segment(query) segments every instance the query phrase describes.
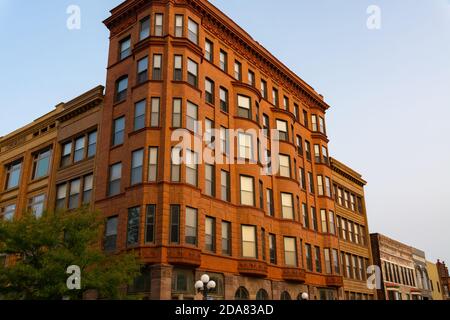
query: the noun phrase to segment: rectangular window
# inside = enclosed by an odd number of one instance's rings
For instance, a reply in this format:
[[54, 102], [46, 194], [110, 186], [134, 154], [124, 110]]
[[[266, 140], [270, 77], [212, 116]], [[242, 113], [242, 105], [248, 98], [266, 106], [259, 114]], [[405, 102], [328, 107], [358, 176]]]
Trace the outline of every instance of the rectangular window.
[[279, 105], [279, 97], [278, 90], [274, 88], [272, 90], [272, 99], [273, 103], [277, 108]]
[[174, 58], [174, 81], [182, 81], [183, 79], [182, 73], [183, 57], [180, 55], [175, 55]]
[[309, 220], [307, 204], [306, 203], [302, 203], [302, 221], [304, 228], [308, 228], [310, 227]]
[[296, 121], [300, 121], [299, 107], [295, 102], [294, 104], [294, 114]]
[[261, 93], [263, 98], [266, 99], [267, 99], [267, 81], [266, 81], [262, 79], [261, 80]]
[[198, 44], [199, 32], [199, 25], [191, 19], [189, 17], [188, 22], [188, 39], [193, 42], [193, 43]]
[[307, 270], [312, 272], [313, 270], [312, 252], [312, 249], [310, 244], [305, 244], [305, 252], [306, 264]]
[[224, 201], [230, 201], [230, 176], [229, 172], [222, 170], [221, 173], [221, 199]]
[[84, 205], [89, 204], [91, 203], [93, 187], [93, 176], [92, 174], [84, 177], [83, 184], [83, 199], [82, 201]]
[[142, 149], [135, 151], [132, 153], [131, 170], [131, 185], [134, 185], [142, 183], [143, 179], [143, 165], [144, 151], [145, 150]]
[[139, 40], [142, 40], [150, 36], [150, 17], [146, 17], [140, 21], [140, 27]]
[[175, 15], [175, 37], [183, 37], [184, 31], [184, 16], [182, 15]]
[[338, 275], [340, 274], [340, 267], [338, 254], [338, 250], [336, 249], [332, 249], [332, 255], [333, 263], [334, 273]]
[[148, 175], [148, 181], [151, 182], [157, 182], [158, 172], [158, 147], [150, 147], [149, 150]]
[[133, 246], [138, 244], [139, 240], [139, 236], [140, 214], [140, 207], [136, 207], [128, 209], [127, 235], [127, 246]]
[[310, 142], [305, 140], [305, 152], [307, 160], [311, 161], [312, 157], [311, 159], [311, 147]]
[[335, 223], [334, 212], [330, 211], [329, 212], [328, 216], [329, 218], [329, 233], [335, 235], [336, 235], [336, 230]]
[[181, 125], [182, 117], [182, 99], [176, 98], [174, 98], [173, 101], [172, 121], [172, 127], [175, 128], [181, 128], [182, 124]]
[[88, 143], [87, 158], [91, 158], [91, 157], [95, 156], [96, 152], [97, 138], [97, 131], [94, 131], [88, 134]]
[[34, 180], [42, 178], [47, 176], [49, 171], [51, 159], [52, 151], [51, 149], [47, 149], [40, 151], [33, 156], [33, 168], [32, 179]]
[[346, 273], [346, 277], [349, 278], [353, 278], [352, 273], [350, 258], [350, 256], [349, 254], [345, 254], [345, 259]]
[[323, 118], [321, 117], [319, 117], [319, 133], [320, 131], [323, 135], [324, 134], [326, 133], [325, 128], [325, 122]]
[[225, 154], [229, 154], [230, 143], [229, 142], [229, 134], [228, 129], [224, 127], [220, 127], [220, 147], [221, 152]]
[[332, 269], [330, 255], [330, 249], [327, 248], [325, 249], [324, 250], [325, 266], [326, 274], [330, 274], [332, 273]]
[[231, 250], [231, 243], [232, 245], [231, 238], [231, 223], [229, 222], [223, 221], [222, 224], [222, 254], [225, 255], [231, 256], [232, 251]]
[[349, 208], [349, 193], [348, 191], [344, 191], [344, 204], [346, 208]]
[[162, 80], [162, 55], [160, 54], [155, 54], [153, 57], [153, 70], [152, 79], [155, 80]]
[[273, 193], [272, 189], [267, 189], [266, 192], [267, 210], [269, 216], [274, 216], [274, 206]]
[[296, 242], [296, 238], [286, 237], [284, 237], [284, 245], [285, 261], [285, 265], [291, 267], [297, 267], [297, 255]]
[[45, 200], [45, 196], [43, 193], [42, 195], [38, 195], [31, 198], [29, 202], [29, 208], [31, 212], [36, 218], [40, 218], [42, 215], [44, 211]]
[[265, 136], [269, 136], [270, 124], [269, 116], [265, 114], [263, 114], [263, 133]]
[[322, 232], [324, 233], [328, 233], [328, 228], [327, 217], [327, 213], [325, 209], [321, 209], [320, 211], [321, 215], [321, 222]]
[[311, 115], [312, 131], [317, 132], [318, 130], [317, 120], [317, 116], [315, 115]]
[[113, 216], [115, 217], [109, 217], [107, 220], [105, 229], [104, 250], [108, 252], [111, 252], [116, 250], [117, 246], [117, 242], [118, 220], [118, 216]]
[[136, 131], [144, 128], [145, 126], [145, 120], [146, 104], [146, 100], [141, 100], [143, 101], [140, 101], [135, 104], [134, 117], [134, 131]]
[[180, 182], [181, 180], [181, 156], [182, 149], [179, 147], [174, 147], [173, 149], [172, 147], [171, 162], [171, 181], [174, 182]]
[[251, 160], [254, 159], [253, 141], [251, 140], [253, 139], [252, 135], [243, 133], [239, 133], [238, 136], [239, 155], [238, 153], [239, 158], [243, 159], [247, 159]]
[[186, 183], [191, 184], [189, 185], [197, 186], [198, 184], [198, 157], [197, 153], [193, 152], [194, 151], [187, 150], [186, 159]]
[[253, 71], [249, 70], [248, 73], [248, 84], [254, 87], [255, 85], [255, 73]]
[[349, 221], [347, 221], [348, 238], [350, 242], [354, 242], [353, 231], [353, 222]]
[[253, 177], [241, 176], [240, 175], [241, 199], [241, 204], [244, 205], [250, 206], [254, 206], [254, 181]]
[[283, 109], [287, 111], [289, 111], [289, 101], [288, 97], [284, 96], [283, 99]]
[[56, 208], [58, 209], [62, 209], [66, 208], [67, 187], [67, 184], [62, 184], [58, 186], [57, 187]]
[[154, 128], [157, 127], [155, 128], [159, 127], [160, 117], [160, 98], [152, 98], [151, 101], [151, 113], [150, 126]]
[[116, 89], [115, 102], [118, 103], [125, 100], [127, 96], [128, 82], [128, 77], [122, 77], [124, 78], [120, 78], [116, 83]]
[[278, 139], [281, 141], [289, 141], [288, 134], [288, 129], [287, 122], [282, 120], [276, 120], [277, 129], [278, 133]]
[[69, 210], [72, 209], [78, 208], [80, 204], [80, 192], [81, 180], [79, 179], [77, 179], [70, 182], [69, 199]]
[[315, 247], [315, 260], [316, 272], [320, 273], [322, 272], [321, 257], [321, 251], [320, 247], [316, 246]]
[[161, 13], [156, 13], [155, 16], [155, 22], [154, 35], [157, 36], [163, 36], [163, 14]]
[[191, 131], [195, 133], [198, 133], [198, 129], [199, 130], [197, 121], [198, 119], [198, 106], [188, 101], [187, 104], [186, 123], [186, 128]]
[[273, 234], [269, 234], [269, 243], [270, 259], [270, 263], [273, 264], [277, 264], [277, 257], [276, 240], [276, 236]]
[[313, 174], [310, 172], [308, 172], [309, 188], [309, 193], [314, 194], [315, 192], [314, 183]]
[[242, 64], [240, 62], [236, 61], [235, 60], [234, 69], [234, 76], [236, 80], [241, 81], [242, 81]]
[[221, 226], [222, 236], [222, 254], [225, 255], [231, 256], [232, 253], [231, 248], [232, 243], [231, 238], [231, 223], [229, 222], [223, 221]]
[[328, 151], [326, 147], [322, 146], [322, 151], [323, 163], [327, 164], [328, 166], [329, 164], [329, 162]]
[[186, 244], [188, 244], [196, 246], [197, 244], [197, 220], [198, 218], [197, 213], [197, 209], [196, 209], [188, 207], [186, 209], [185, 236], [185, 240]]
[[354, 239], [356, 244], [360, 244], [359, 226], [359, 225], [355, 223], [354, 226]]
[[252, 118], [251, 113], [251, 100], [250, 98], [246, 96], [238, 95], [238, 116], [241, 117], [250, 119]]
[[111, 166], [110, 165], [109, 176], [109, 183], [108, 194], [109, 196], [113, 196], [119, 194], [121, 190], [121, 185], [122, 167], [122, 163], [118, 163]]
[[[352, 263], [353, 271], [353, 275], [355, 279], [360, 280], [360, 276], [358, 272], [358, 261], [356, 256], [352, 256]], [[397, 278], [398, 272], [397, 266], [395, 266], [397, 272], [395, 273], [396, 277], [396, 283], [399, 283], [399, 279]]]
[[215, 169], [214, 165], [205, 164], [205, 194], [211, 196], [215, 196]]
[[216, 231], [215, 232], [216, 227], [216, 221], [215, 219], [210, 217], [206, 217], [205, 222], [205, 250], [212, 252], [215, 252], [215, 243], [216, 235], [215, 237]]
[[188, 59], [188, 83], [195, 87], [199, 86], [198, 85], [198, 64], [190, 59]]
[[143, 83], [148, 80], [148, 57], [145, 57], [143, 58], [137, 62], [137, 83], [139, 84]]
[[180, 240], [180, 206], [178, 205], [171, 205], [170, 208], [170, 243], [173, 244], [179, 244]]
[[241, 226], [242, 230], [242, 256], [245, 258], [253, 258], [257, 259], [257, 248], [256, 231], [256, 227], [254, 226], [247, 226], [243, 225]]
[[75, 140], [74, 160], [74, 163], [78, 162], [84, 159], [85, 155], [85, 147], [86, 139], [84, 136]]
[[214, 96], [214, 86], [215, 86], [213, 81], [207, 78], [205, 80], [205, 100], [207, 103], [214, 104], [215, 97]]
[[311, 218], [313, 229], [314, 231], [318, 231], [318, 223], [317, 218], [316, 211], [315, 207], [311, 207]]
[[316, 144], [314, 146], [314, 154], [315, 162], [317, 163], [321, 163], [320, 146]]
[[341, 227], [342, 233], [341, 235], [343, 240], [347, 240], [348, 236], [347, 235], [347, 221], [345, 219], [341, 219]]
[[222, 50], [220, 50], [220, 69], [226, 72], [228, 71], [228, 56], [226, 52]]
[[356, 195], [352, 194], [350, 196], [350, 207], [352, 211], [355, 211], [355, 196]]
[[325, 177], [325, 194], [326, 196], [331, 198], [332, 197], [331, 190], [331, 181], [329, 177]]
[[319, 175], [317, 177], [317, 185], [318, 195], [323, 197], [324, 193], [323, 176]]
[[263, 183], [260, 179], [259, 184], [259, 193], [260, 209], [263, 210], [264, 210], [264, 188]]
[[221, 87], [220, 88], [220, 107], [221, 111], [228, 113], [229, 107], [228, 107], [229, 105], [228, 92], [225, 88]]
[[280, 176], [289, 178], [291, 177], [290, 158], [289, 156], [285, 155], [279, 155], [280, 167]]
[[297, 153], [301, 156], [303, 156], [303, 145], [302, 138], [298, 135], [297, 134], [296, 139]]
[[299, 170], [300, 176], [300, 180], [301, 188], [304, 190], [306, 190], [306, 179], [305, 172], [304, 168], [300, 168]]
[[122, 60], [130, 56], [131, 52], [131, 37], [129, 36], [122, 40], [121, 40], [119, 45], [120, 47], [120, 60]]
[[63, 167], [68, 166], [71, 162], [72, 146], [72, 142], [68, 142], [68, 143], [63, 144], [62, 148], [61, 163], [61, 167]]
[[210, 40], [206, 39], [205, 40], [205, 59], [210, 62], [213, 62], [213, 44]]
[[281, 197], [282, 215], [283, 219], [295, 220], [294, 219], [294, 213], [293, 198], [292, 194], [288, 193], [281, 193]]
[[155, 233], [156, 213], [156, 205], [151, 204], [153, 205], [147, 205], [146, 212], [146, 217], [145, 238], [145, 242], [148, 243], [154, 243], [155, 241]]

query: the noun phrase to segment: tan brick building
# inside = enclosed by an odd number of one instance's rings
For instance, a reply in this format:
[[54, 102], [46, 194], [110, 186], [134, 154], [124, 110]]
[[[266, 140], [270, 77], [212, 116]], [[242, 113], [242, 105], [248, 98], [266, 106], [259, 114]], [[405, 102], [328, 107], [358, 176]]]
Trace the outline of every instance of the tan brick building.
[[340, 258], [344, 279], [344, 288], [346, 300], [361, 300], [374, 299], [376, 292], [367, 288], [367, 268], [373, 263], [372, 259], [367, 216], [365, 203], [364, 188], [366, 184], [361, 175], [335, 159], [331, 158], [331, 166], [333, 171], [332, 176], [336, 208], [336, 216], [337, 232], [339, 236]]
[[[106, 215], [104, 249], [112, 253], [128, 250], [137, 251], [144, 266], [141, 275], [128, 290], [130, 294], [142, 294], [152, 299], [195, 299], [194, 283], [206, 272], [218, 283], [213, 296], [218, 299], [297, 299], [305, 292], [312, 299], [371, 299], [374, 295], [364, 288], [365, 268], [371, 261], [363, 188], [365, 183], [357, 173], [329, 157], [325, 115], [329, 107], [322, 97], [214, 6], [204, 0], [174, 0], [148, 1], [128, 0], [112, 10], [105, 24], [111, 32], [105, 95], [101, 86], [67, 103], [59, 105], [54, 111], [37, 122], [0, 140], [1, 181], [9, 184], [10, 176], [21, 185], [0, 190], [0, 207], [9, 215], [8, 206], [16, 202], [15, 213], [20, 215], [33, 191], [45, 194], [44, 208], [70, 208], [92, 203]], [[208, 144], [215, 143], [214, 153], [229, 162], [174, 163], [172, 155], [179, 155], [178, 140], [171, 137], [182, 128], [187, 141], [203, 139], [199, 148], [183, 149], [180, 155], [201, 158], [201, 152]], [[40, 182], [29, 184], [33, 154], [48, 147], [52, 150], [50, 158], [51, 168]], [[341, 222], [344, 218], [354, 229], [354, 243], [342, 240]], [[263, 163], [267, 158], [281, 165], [274, 175], [267, 175]], [[351, 193], [345, 203], [336, 205], [340, 187]], [[266, 144], [261, 141], [275, 129], [279, 138]], [[349, 264], [354, 279], [343, 277]], [[242, 129], [235, 137], [229, 132], [233, 129]], [[218, 130], [214, 138], [210, 134], [211, 128]], [[23, 164], [17, 176], [17, 163]], [[350, 264], [345, 262], [348, 253]]]
[[[66, 209], [69, 205], [73, 208], [78, 207], [82, 204], [93, 204], [93, 176], [97, 142], [96, 137], [99, 121], [98, 117], [103, 101], [103, 87], [99, 86], [69, 102], [58, 104], [54, 110], [22, 128], [0, 138], [0, 218], [7, 219], [12, 219], [29, 210], [40, 216], [45, 209], [53, 210], [57, 201]], [[68, 141], [72, 142], [69, 149]], [[65, 160], [61, 161], [64, 154]]]

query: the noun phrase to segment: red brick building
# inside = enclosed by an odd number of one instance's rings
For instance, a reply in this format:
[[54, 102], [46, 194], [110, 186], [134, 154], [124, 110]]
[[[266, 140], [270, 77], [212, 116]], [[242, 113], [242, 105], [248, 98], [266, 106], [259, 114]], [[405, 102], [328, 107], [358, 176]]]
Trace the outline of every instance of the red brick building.
[[[218, 299], [299, 299], [302, 293], [308, 293], [311, 299], [345, 299], [340, 246], [325, 117], [329, 107], [321, 96], [214, 6], [205, 0], [168, 0], [154, 1], [128, 0], [111, 11], [111, 16], [104, 22], [111, 34], [105, 93], [94, 90], [74, 100], [71, 105], [58, 113], [55, 132], [51, 137], [54, 146], [53, 169], [49, 175], [47, 208], [72, 208], [91, 201], [106, 217], [104, 249], [112, 253], [128, 250], [137, 251], [144, 266], [141, 275], [128, 290], [130, 294], [142, 294], [152, 299], [195, 299], [194, 283], [206, 272], [218, 283], [213, 296]], [[216, 155], [229, 162], [176, 163], [171, 157], [178, 154], [178, 140], [172, 136], [183, 128], [186, 140], [195, 141], [204, 138], [199, 151], [214, 142]], [[347, 245], [347, 251], [359, 256], [365, 264], [371, 260], [369, 246], [365, 244], [358, 248]], [[368, 230], [365, 213], [352, 213], [340, 208], [341, 214], [357, 220]], [[362, 287], [362, 279], [357, 283], [348, 280], [349, 288], [368, 298], [371, 294]], [[268, 158], [281, 166], [271, 175], [266, 174], [264, 163]], [[203, 159], [197, 148], [182, 150], [181, 156]], [[363, 179], [358, 175], [359, 186], [350, 185], [363, 201]], [[279, 133], [278, 139], [265, 145], [262, 141], [273, 130]], [[2, 170], [8, 171], [14, 157], [2, 162]], [[15, 195], [8, 193], [7, 200], [0, 201], [12, 201]], [[235, 136], [230, 131], [238, 129], [242, 131]], [[335, 167], [351, 169], [335, 162]], [[95, 153], [90, 143], [95, 140]], [[217, 129], [213, 138], [210, 129]]]
[[[312, 298], [333, 299], [344, 296], [341, 289], [343, 282], [338, 260], [338, 236], [323, 231], [319, 222], [321, 210], [333, 213], [334, 207], [324, 114], [329, 107], [320, 95], [254, 40], [242, 29], [207, 1], [133, 1], [129, 0], [114, 9], [105, 23], [111, 32], [105, 102], [101, 124], [103, 129], [100, 138], [96, 195], [96, 206], [109, 216], [117, 239], [113, 248], [120, 250], [133, 248], [139, 251], [143, 262], [148, 263], [147, 278], [151, 278], [150, 295], [153, 299], [194, 298], [194, 282], [205, 272], [211, 274], [219, 285], [216, 294], [218, 298], [245, 298], [296, 299], [302, 292], [308, 292]], [[277, 129], [282, 132], [279, 148], [285, 170], [274, 176], [260, 175], [260, 165], [219, 165], [171, 166], [171, 150], [178, 143], [170, 138], [175, 128], [187, 128], [192, 138], [200, 132], [193, 120], [199, 120], [204, 129]], [[235, 142], [235, 155], [242, 148], [250, 148], [255, 158], [257, 146], [256, 136], [250, 143]], [[122, 133], [122, 118], [125, 124]]]

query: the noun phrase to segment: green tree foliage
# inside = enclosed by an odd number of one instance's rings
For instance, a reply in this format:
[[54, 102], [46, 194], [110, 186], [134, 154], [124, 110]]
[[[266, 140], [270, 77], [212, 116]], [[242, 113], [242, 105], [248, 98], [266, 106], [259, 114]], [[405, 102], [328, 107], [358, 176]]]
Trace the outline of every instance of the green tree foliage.
[[[119, 255], [109, 255], [103, 252], [100, 246], [103, 234], [104, 221], [98, 212], [93, 212], [86, 208], [82, 208], [74, 211], [53, 213], [48, 211], [41, 218], [37, 218], [32, 214], [25, 214], [13, 221], [0, 221], [0, 254], [6, 254], [14, 261], [6, 266], [0, 265], [0, 299], [62, 299], [66, 297], [72, 299], [82, 299], [85, 292], [96, 289], [100, 298], [113, 299], [119, 299], [124, 298], [123, 286], [129, 284], [139, 273], [140, 265], [134, 253], [123, 253]], [[81, 290], [69, 290], [66, 283], [70, 274], [66, 274], [67, 268], [72, 265], [80, 266], [81, 272]]]

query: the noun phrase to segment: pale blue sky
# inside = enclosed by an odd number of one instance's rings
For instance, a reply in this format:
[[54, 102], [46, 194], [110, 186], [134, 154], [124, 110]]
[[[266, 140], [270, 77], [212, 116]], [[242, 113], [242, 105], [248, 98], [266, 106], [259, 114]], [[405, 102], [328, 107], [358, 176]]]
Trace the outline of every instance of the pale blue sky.
[[[298, 0], [214, 0], [213, 2], [276, 56], [320, 93], [332, 107], [327, 116], [331, 155], [362, 173], [368, 182], [366, 197], [371, 232], [379, 232], [426, 251], [428, 259], [446, 259], [450, 264], [450, 149], [448, 120], [450, 116], [450, 1], [446, 0], [316, 0], [312, 1]], [[0, 135], [4, 135], [49, 111], [58, 103], [72, 98], [98, 84], [104, 84], [108, 41], [108, 33], [102, 22], [121, 0], [90, 1], [86, 0], [0, 0], [0, 38], [2, 42], [0, 53], [0, 111]], [[81, 30], [69, 31], [66, 27], [66, 7], [71, 4], [80, 5], [82, 12]], [[374, 4], [382, 9], [382, 30], [373, 31], [366, 29], [367, 7]]]

